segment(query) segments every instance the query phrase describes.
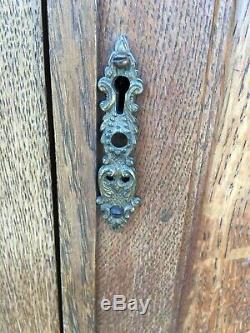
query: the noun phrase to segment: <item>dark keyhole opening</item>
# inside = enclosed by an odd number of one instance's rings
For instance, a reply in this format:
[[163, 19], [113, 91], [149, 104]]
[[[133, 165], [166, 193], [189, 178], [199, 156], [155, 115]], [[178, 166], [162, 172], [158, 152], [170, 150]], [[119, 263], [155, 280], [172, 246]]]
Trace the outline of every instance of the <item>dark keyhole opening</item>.
[[128, 139], [126, 135], [122, 133], [118, 132], [114, 134], [113, 135], [111, 139], [111, 141], [114, 146], [118, 148], [121, 148], [126, 146], [128, 142]]
[[130, 82], [128, 78], [124, 76], [119, 76], [115, 79], [114, 84], [114, 85], [116, 92], [116, 111], [118, 114], [122, 114], [124, 110], [125, 95], [129, 88], [130, 84]]

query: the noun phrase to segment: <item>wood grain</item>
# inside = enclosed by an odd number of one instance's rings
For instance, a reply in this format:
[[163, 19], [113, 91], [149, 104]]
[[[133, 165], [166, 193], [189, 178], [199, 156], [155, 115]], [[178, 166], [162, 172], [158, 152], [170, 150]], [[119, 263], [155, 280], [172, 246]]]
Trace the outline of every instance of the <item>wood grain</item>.
[[[221, 96], [215, 124], [214, 137], [210, 154], [210, 160], [207, 178], [204, 189], [204, 195], [201, 209], [196, 221], [189, 263], [186, 274], [186, 282], [182, 297], [177, 332], [184, 333], [188, 332], [217, 333], [245, 333], [250, 331], [249, 301], [250, 297], [250, 282], [249, 261], [250, 253], [249, 220], [250, 177], [249, 168], [250, 159], [249, 146], [250, 142], [249, 137], [250, 130], [249, 126], [250, 106], [249, 102], [250, 82], [250, 34], [249, 30], [250, 20], [250, 1], [236, 1], [235, 5], [231, 7], [231, 17], [229, 25], [224, 25], [227, 42], [224, 49], [217, 58], [224, 68], [224, 79], [218, 82]], [[220, 56], [225, 52], [225, 58]], [[218, 28], [222, 29], [222, 23]]]
[[0, 88], [0, 205], [1, 226], [0, 243], [0, 333], [54, 333], [59, 332], [56, 276], [55, 251], [53, 225], [52, 202], [48, 134], [47, 111], [46, 107], [43, 56], [41, 2], [36, 0], [0, 0], [0, 65], [1, 69]]
[[64, 333], [90, 333], [95, 331], [95, 265], [96, 197], [95, 181], [96, 173], [95, 167], [96, 123], [96, 14], [95, 2], [90, 1], [77, 1], [68, 0], [60, 1], [48, 0], [48, 19], [49, 27], [53, 109], [54, 117], [58, 187], [59, 215], [61, 247], [61, 265], [62, 287], [63, 319]]
[[[97, 257], [97, 332], [146, 332], [155, 333], [172, 331], [179, 299], [183, 271], [192, 221], [192, 216], [195, 206], [195, 198], [201, 173], [202, 162], [206, 164], [204, 144], [209, 144], [211, 136], [204, 136], [210, 125], [210, 115], [212, 108], [204, 108], [206, 93], [208, 64], [211, 52], [210, 47], [213, 24], [217, 9], [215, 1], [116, 1], [99, 1], [99, 60], [98, 74], [100, 78], [118, 34], [127, 34], [133, 52], [138, 62], [138, 67], [145, 85], [145, 91], [138, 101], [141, 107], [139, 113], [139, 124], [140, 130], [135, 158], [138, 175], [138, 193], [142, 199], [142, 205], [131, 218], [130, 222], [121, 233], [114, 233], [107, 227], [102, 219], [98, 218]], [[101, 310], [100, 303], [103, 297], [112, 298], [114, 294], [122, 294], [130, 298], [152, 298], [147, 314], [143, 316], [129, 311], [119, 312]]]

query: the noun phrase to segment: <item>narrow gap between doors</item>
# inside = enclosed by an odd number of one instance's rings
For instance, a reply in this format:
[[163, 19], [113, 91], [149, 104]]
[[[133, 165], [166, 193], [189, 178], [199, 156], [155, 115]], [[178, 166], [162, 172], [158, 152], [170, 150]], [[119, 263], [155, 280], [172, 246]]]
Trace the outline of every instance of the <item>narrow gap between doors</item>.
[[61, 274], [60, 251], [60, 232], [59, 223], [58, 202], [57, 179], [56, 156], [55, 139], [55, 135], [53, 117], [53, 106], [52, 99], [51, 78], [50, 63], [49, 44], [49, 38], [48, 19], [47, 4], [47, 0], [41, 0], [42, 16], [43, 38], [44, 65], [45, 77], [47, 110], [48, 124], [49, 147], [51, 174], [52, 189], [53, 209], [54, 231], [55, 248], [56, 268], [56, 273], [58, 293], [58, 309], [59, 317], [60, 333], [63, 333], [63, 322], [62, 291]]

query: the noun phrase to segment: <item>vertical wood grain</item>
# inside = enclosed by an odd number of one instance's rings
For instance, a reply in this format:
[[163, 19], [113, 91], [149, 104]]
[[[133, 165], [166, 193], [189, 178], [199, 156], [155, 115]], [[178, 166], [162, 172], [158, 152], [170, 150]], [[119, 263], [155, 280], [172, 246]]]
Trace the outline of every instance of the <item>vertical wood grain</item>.
[[232, 6], [231, 23], [224, 35], [228, 35], [224, 50], [225, 56], [222, 63], [224, 68], [224, 77], [222, 81], [218, 81], [218, 88], [221, 92], [219, 106], [215, 123], [214, 137], [210, 154], [210, 161], [204, 191], [202, 207], [195, 223], [193, 242], [186, 274], [186, 283], [183, 291], [177, 331], [181, 333], [194, 333], [198, 332], [207, 333], [245, 333], [250, 331], [249, 303], [250, 295], [250, 278], [249, 263], [250, 253], [249, 220], [250, 214], [249, 205], [250, 175], [249, 171], [250, 157], [249, 150], [250, 140], [249, 136], [250, 130], [249, 116], [250, 112], [249, 96], [250, 92], [250, 34], [249, 30], [250, 20], [250, 1], [236, 1], [234, 6]]
[[48, 0], [48, 20], [52, 85], [52, 95], [55, 133], [55, 143], [57, 170], [59, 213], [62, 290], [63, 321], [64, 333], [90, 333], [95, 331], [95, 240], [96, 223], [95, 184], [95, 176], [96, 114], [96, 10], [94, 1], [78, 1], [68, 0], [60, 1]]
[[[206, 90], [209, 58], [211, 54], [210, 46], [214, 19], [217, 9], [217, 1], [144, 1], [100, 0], [99, 5], [99, 50], [98, 75], [101, 77], [109, 55], [119, 34], [127, 34], [132, 51], [137, 60], [140, 73], [145, 85], [144, 94], [137, 100], [140, 106], [139, 115], [139, 136], [135, 157], [138, 176], [138, 193], [142, 199], [142, 203], [121, 233], [115, 233], [109, 229], [102, 219], [98, 218], [97, 257], [97, 306], [98, 332], [104, 333], [121, 332], [175, 332], [172, 328], [180, 295], [183, 270], [192, 222], [192, 216], [196, 203], [195, 198], [201, 173], [202, 164], [207, 163], [205, 146], [210, 144], [211, 136], [202, 136], [209, 130], [211, 113], [215, 112], [210, 106], [205, 108], [203, 104], [213, 102], [206, 99]], [[152, 298], [147, 315], [141, 316], [135, 312], [102, 311], [99, 304], [104, 296], [111, 299], [114, 294], [121, 294], [129, 298]]]
[[1, 227], [0, 238], [0, 333], [59, 333], [55, 253], [52, 207], [52, 196], [49, 153], [47, 112], [45, 96], [45, 82], [44, 73], [41, 2], [36, 0], [0, 0], [0, 65], [1, 69], [0, 84], [0, 220]]

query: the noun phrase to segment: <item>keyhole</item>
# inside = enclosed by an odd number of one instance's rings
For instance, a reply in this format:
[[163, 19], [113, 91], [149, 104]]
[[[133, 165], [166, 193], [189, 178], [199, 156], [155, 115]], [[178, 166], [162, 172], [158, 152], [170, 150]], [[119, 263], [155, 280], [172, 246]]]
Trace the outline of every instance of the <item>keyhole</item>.
[[130, 84], [130, 82], [128, 78], [124, 76], [119, 76], [115, 79], [114, 84], [114, 85], [116, 92], [116, 110], [117, 114], [122, 114], [124, 110], [125, 95], [129, 88]]
[[128, 139], [126, 135], [122, 133], [118, 132], [116, 134], [115, 132], [111, 138], [111, 142], [115, 147], [120, 148], [125, 147], [127, 145], [128, 141]]

